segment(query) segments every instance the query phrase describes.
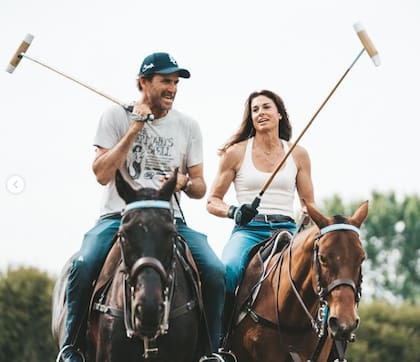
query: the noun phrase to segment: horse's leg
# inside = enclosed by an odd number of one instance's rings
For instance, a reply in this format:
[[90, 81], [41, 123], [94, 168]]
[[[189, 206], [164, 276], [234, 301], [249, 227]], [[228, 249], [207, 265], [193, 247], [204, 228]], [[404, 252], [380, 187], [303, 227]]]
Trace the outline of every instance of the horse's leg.
[[[291, 338], [285, 335], [280, 335], [278, 331], [255, 323], [248, 315], [239, 325], [235, 327], [232, 337], [232, 350], [235, 354], [239, 362], [283, 362], [290, 361], [290, 356], [288, 347], [290, 339]], [[306, 361], [309, 357], [302, 360]]]
[[196, 293], [192, 284], [191, 278], [183, 268], [177, 261], [176, 268], [176, 284], [172, 304], [174, 310], [182, 306], [191, 301], [195, 300], [197, 304], [192, 310], [186, 311], [175, 318], [170, 318], [168, 332], [166, 335], [159, 337], [159, 355], [162, 359], [158, 361], [183, 362], [195, 362], [199, 359], [196, 356], [199, 332], [199, 325], [201, 313], [198, 304]]
[[[327, 339], [321, 353], [320, 354], [318, 361], [321, 362], [334, 361], [337, 359], [335, 358], [329, 359], [329, 356], [333, 346], [333, 341], [331, 338], [327, 338]], [[337, 356], [336, 356], [337, 358], [339, 357]]]
[[254, 343], [256, 339], [254, 326], [252, 321], [247, 316], [241, 323], [234, 327], [231, 337], [231, 349], [232, 351], [240, 362], [264, 362], [263, 357], [259, 360], [255, 358], [254, 347]]
[[[98, 337], [96, 351], [96, 362], [122, 362], [135, 360], [136, 362], [140, 360], [141, 353], [139, 345], [140, 341], [137, 344], [136, 359], [130, 359], [130, 355], [134, 355], [131, 351], [134, 345], [133, 340], [126, 337], [125, 326], [122, 318], [106, 314], [100, 313], [98, 317]], [[123, 310], [123, 303], [122, 280], [121, 275], [118, 269], [107, 294], [104, 303], [106, 305], [116, 309]]]
[[101, 314], [98, 319], [98, 336], [96, 350], [96, 362], [110, 362], [111, 352], [112, 348], [111, 341], [111, 337], [112, 333], [111, 328], [112, 321], [111, 320], [112, 317], [104, 314]]

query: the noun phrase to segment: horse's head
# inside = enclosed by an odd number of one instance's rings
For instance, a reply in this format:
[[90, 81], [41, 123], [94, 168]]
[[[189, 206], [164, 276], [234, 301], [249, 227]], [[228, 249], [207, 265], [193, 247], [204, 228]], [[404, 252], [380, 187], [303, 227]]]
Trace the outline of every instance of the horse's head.
[[319, 294], [321, 301], [328, 308], [323, 308], [324, 316], [327, 320], [327, 325], [330, 333], [333, 338], [344, 340], [350, 340], [353, 331], [359, 326], [359, 317], [357, 313], [357, 307], [361, 294], [361, 283], [362, 279], [361, 268], [362, 263], [365, 258], [365, 253], [359, 237], [359, 228], [367, 217], [368, 209], [368, 202], [363, 202], [351, 217], [336, 216], [326, 217], [311, 205], [307, 205], [308, 213], [319, 229], [313, 247], [314, 259], [313, 268], [314, 266], [313, 280], [314, 290]]
[[142, 188], [137, 190], [130, 185], [118, 170], [116, 176], [116, 185], [118, 193], [127, 205], [122, 214], [121, 224], [119, 232], [119, 241], [126, 271], [125, 280], [125, 308], [127, 333], [132, 335], [136, 334], [143, 338], [154, 338], [167, 331], [167, 314], [173, 276], [174, 256], [174, 245], [176, 237], [176, 230], [170, 200], [175, 190], [177, 174], [177, 169], [171, 178], [158, 190], [150, 188]]

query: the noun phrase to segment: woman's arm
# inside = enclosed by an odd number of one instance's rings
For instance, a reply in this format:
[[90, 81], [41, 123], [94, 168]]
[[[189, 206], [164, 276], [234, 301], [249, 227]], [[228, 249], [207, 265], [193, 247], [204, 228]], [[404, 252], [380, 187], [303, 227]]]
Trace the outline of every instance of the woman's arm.
[[216, 216], [223, 217], [227, 217], [228, 215], [229, 205], [224, 202], [223, 199], [229, 188], [236, 176], [236, 173], [239, 168], [242, 161], [245, 148], [243, 143], [239, 143], [228, 148], [221, 156], [218, 171], [210, 191], [207, 202], [207, 208], [208, 212]]

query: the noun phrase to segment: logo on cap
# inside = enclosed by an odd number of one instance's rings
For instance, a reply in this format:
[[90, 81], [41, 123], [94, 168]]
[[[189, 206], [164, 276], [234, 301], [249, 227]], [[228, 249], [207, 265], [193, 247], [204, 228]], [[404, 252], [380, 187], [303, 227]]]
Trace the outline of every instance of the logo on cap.
[[142, 73], [145, 73], [147, 70], [152, 69], [154, 68], [154, 64], [152, 63], [148, 64], [144, 64], [142, 69]]
[[169, 59], [175, 66], [179, 66], [178, 65], [176, 61], [173, 56], [169, 55]]

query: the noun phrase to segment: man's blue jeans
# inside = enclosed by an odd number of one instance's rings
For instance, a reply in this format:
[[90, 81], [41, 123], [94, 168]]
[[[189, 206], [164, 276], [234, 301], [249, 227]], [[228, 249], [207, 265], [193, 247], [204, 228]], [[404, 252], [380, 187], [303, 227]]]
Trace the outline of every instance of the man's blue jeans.
[[[118, 230], [120, 223], [120, 218], [103, 218], [89, 231], [85, 234], [80, 251], [74, 258], [68, 279], [67, 290], [67, 306], [68, 310], [66, 324], [67, 335], [61, 347], [74, 343], [73, 339], [77, 333], [77, 329], [87, 309], [91, 295], [93, 282], [97, 277], [108, 253], [112, 245], [113, 238]], [[176, 219], [176, 226], [178, 231], [185, 239], [190, 249], [199, 270], [202, 284], [203, 300], [209, 328], [213, 351], [217, 351], [220, 343], [221, 325], [225, 293], [225, 267], [208, 243], [207, 236], [190, 228], [180, 219]]]
[[120, 223], [120, 218], [104, 218], [99, 220], [95, 226], [85, 234], [80, 250], [74, 257], [69, 273], [66, 292], [67, 313], [66, 326], [66, 334], [61, 344], [61, 348], [67, 345], [72, 345], [75, 343], [74, 339], [77, 335], [80, 325], [87, 310], [91, 295], [94, 281], [97, 277], [108, 253], [112, 245], [114, 236], [118, 230]]
[[226, 267], [226, 274], [225, 278], [226, 282], [226, 291], [229, 293], [234, 293], [236, 288], [241, 280], [248, 262], [248, 255], [253, 246], [270, 237], [274, 231], [280, 229], [280, 228], [289, 230], [293, 234], [296, 229], [296, 224], [292, 222], [270, 223], [256, 221], [252, 221], [245, 226], [236, 226], [234, 227], [229, 240], [225, 246], [222, 253], [222, 260]]
[[220, 344], [222, 329], [222, 317], [224, 305], [225, 293], [225, 267], [208, 243], [207, 236], [190, 228], [180, 219], [176, 219], [176, 224], [178, 232], [184, 237], [190, 249], [199, 271], [202, 287], [203, 300], [213, 352], [217, 352]]

